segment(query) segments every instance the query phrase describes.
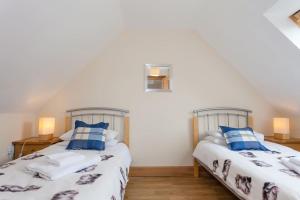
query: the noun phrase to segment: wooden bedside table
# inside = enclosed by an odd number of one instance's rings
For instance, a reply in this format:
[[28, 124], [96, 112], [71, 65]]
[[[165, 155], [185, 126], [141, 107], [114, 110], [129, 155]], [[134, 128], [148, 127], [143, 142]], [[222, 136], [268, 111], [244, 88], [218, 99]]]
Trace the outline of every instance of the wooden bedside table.
[[14, 159], [17, 159], [19, 156], [21, 152], [23, 144], [25, 143], [23, 150], [23, 156], [30, 154], [45, 148], [51, 145], [59, 142], [62, 141], [60, 138], [55, 137], [49, 140], [41, 140], [38, 137], [34, 138], [26, 139], [15, 141], [12, 143], [14, 146]]
[[280, 144], [294, 149], [298, 151], [300, 151], [300, 138], [296, 138], [284, 139], [276, 139], [272, 136], [265, 136], [265, 140], [271, 142]]

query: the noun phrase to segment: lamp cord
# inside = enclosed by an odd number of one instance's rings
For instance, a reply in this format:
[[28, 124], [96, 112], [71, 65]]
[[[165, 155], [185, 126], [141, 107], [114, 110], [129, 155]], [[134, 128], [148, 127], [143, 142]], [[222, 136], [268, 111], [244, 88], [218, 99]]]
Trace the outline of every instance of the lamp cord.
[[32, 139], [39, 138], [37, 137], [31, 137], [26, 139], [25, 139], [22, 146], [21, 151], [18, 157], [19, 158], [23, 156], [23, 151], [26, 144], [28, 142]]

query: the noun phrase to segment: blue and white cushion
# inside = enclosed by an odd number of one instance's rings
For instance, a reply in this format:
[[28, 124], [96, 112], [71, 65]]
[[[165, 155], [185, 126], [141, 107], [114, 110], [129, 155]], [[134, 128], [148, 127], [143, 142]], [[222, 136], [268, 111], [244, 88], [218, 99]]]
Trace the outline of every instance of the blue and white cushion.
[[246, 150], [253, 150], [270, 151], [260, 143], [254, 134], [253, 129], [248, 127], [244, 128], [234, 128], [230, 127], [220, 126], [221, 130], [224, 135], [227, 144], [230, 149], [235, 151]]
[[75, 127], [74, 132], [71, 138], [71, 140], [67, 147], [67, 149], [77, 150], [81, 149], [98, 150], [104, 150], [105, 148], [105, 135], [103, 134], [105, 129], [107, 129], [109, 123], [105, 123], [101, 122], [97, 124], [86, 124], [85, 122], [79, 121], [77, 120], [75, 123]]

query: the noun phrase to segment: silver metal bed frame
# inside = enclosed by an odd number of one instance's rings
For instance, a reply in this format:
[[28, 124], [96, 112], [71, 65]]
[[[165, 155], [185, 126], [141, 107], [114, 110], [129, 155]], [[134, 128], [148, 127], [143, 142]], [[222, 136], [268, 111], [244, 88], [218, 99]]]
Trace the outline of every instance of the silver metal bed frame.
[[[193, 119], [193, 144], [194, 150], [200, 141], [201, 133], [199, 128], [201, 128], [205, 136], [205, 132], [213, 130], [218, 130], [219, 126], [222, 125], [236, 127], [246, 127], [251, 126], [250, 119], [251, 110], [241, 108], [225, 107], [217, 107], [213, 108], [209, 108], [199, 109], [193, 111], [194, 116]], [[198, 160], [194, 158], [194, 176], [199, 178], [199, 166], [201, 166], [220, 182], [223, 185], [228, 189], [238, 198], [242, 200], [244, 199], [239, 195], [232, 189], [223, 182], [223, 180], [216, 176], [205, 164]], [[202, 122], [202, 126], [198, 125]]]
[[103, 107], [86, 107], [84, 108], [79, 108], [67, 110], [68, 115], [66, 118], [65, 126], [66, 131], [72, 129], [74, 124], [74, 120], [78, 119], [89, 123], [96, 123], [101, 121], [110, 123], [109, 129], [115, 130], [119, 127], [116, 126], [116, 121], [121, 122], [123, 137], [123, 142], [129, 146], [129, 110], [121, 109], [117, 108]]
[[[228, 107], [216, 107], [214, 108], [207, 108], [194, 110], [193, 112], [197, 118], [206, 118], [207, 126], [209, 132], [210, 128], [210, 122], [209, 118], [215, 117], [217, 121], [217, 127], [221, 125], [233, 126], [232, 125], [230, 118], [233, 117], [236, 119], [236, 127], [240, 127], [240, 121], [243, 120], [245, 121], [247, 127], [249, 124], [249, 114], [253, 112], [252, 111], [247, 109]], [[222, 122], [221, 121], [220, 117], [225, 117], [225, 121], [224, 123], [224, 118]]]

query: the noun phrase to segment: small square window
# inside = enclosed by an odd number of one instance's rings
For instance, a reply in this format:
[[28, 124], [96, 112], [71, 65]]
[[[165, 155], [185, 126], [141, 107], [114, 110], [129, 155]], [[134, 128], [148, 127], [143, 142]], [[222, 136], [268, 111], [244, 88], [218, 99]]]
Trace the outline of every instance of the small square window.
[[299, 10], [292, 15], [290, 17], [296, 24], [300, 26], [300, 10]]

